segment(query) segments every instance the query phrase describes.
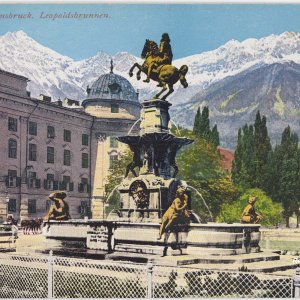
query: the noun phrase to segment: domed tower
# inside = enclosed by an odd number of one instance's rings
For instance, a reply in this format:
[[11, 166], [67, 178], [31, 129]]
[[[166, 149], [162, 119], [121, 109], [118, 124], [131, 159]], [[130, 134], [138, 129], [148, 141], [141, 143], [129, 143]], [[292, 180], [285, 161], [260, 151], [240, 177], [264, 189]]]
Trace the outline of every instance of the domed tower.
[[135, 120], [139, 119], [141, 106], [138, 99], [138, 94], [128, 80], [121, 76], [113, 73], [113, 66], [111, 61], [111, 73], [102, 75], [93, 83], [91, 87], [87, 86], [87, 97], [82, 104], [86, 113], [100, 118], [117, 119], [121, 118], [122, 119]]
[[121, 76], [113, 73], [113, 65], [111, 60], [111, 72], [100, 76], [92, 85], [87, 87], [87, 97], [82, 103], [85, 113], [92, 115], [94, 117], [93, 124], [91, 128], [91, 147], [90, 152], [91, 157], [89, 178], [91, 178], [91, 202], [92, 218], [96, 219], [104, 217], [105, 184], [114, 160], [118, 159], [126, 149], [123, 144], [118, 142], [117, 137], [126, 134], [131, 130], [131, 134], [138, 134], [139, 127], [137, 122], [140, 117], [141, 104], [139, 103], [138, 94], [128, 80]]

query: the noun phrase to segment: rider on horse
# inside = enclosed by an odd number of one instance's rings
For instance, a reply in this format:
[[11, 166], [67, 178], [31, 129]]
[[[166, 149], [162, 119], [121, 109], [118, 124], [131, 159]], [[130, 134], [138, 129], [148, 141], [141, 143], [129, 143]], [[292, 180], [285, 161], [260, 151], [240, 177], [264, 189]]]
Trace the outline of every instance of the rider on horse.
[[160, 42], [159, 52], [158, 49], [151, 49], [151, 53], [149, 53], [149, 55], [154, 54], [154, 57], [148, 68], [147, 78], [143, 81], [146, 82], [150, 82], [150, 76], [152, 72], [157, 72], [156, 68], [162, 65], [170, 64], [171, 66], [172, 62], [173, 55], [170, 43], [170, 39], [168, 33], [164, 33]]

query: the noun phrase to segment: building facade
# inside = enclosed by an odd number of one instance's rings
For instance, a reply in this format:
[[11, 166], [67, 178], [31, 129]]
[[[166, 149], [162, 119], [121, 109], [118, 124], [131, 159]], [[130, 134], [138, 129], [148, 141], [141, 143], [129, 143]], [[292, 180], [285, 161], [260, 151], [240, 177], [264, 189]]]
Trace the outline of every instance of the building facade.
[[115, 137], [126, 135], [139, 118], [141, 106], [138, 100], [138, 95], [128, 81], [124, 78], [112, 72], [101, 76], [87, 89], [87, 98], [83, 100], [81, 105], [76, 101], [70, 99], [51, 101], [50, 97], [43, 95], [38, 99], [30, 97], [30, 92], [26, 91], [28, 79], [21, 76], [0, 70], [0, 123], [1, 133], [0, 154], [0, 221], [5, 220], [8, 213], [18, 220], [37, 218], [46, 215], [51, 202], [47, 196], [54, 190], [66, 190], [68, 195], [66, 199], [69, 205], [72, 218], [81, 218], [88, 215], [93, 218], [102, 218], [104, 213], [105, 187], [106, 179], [113, 161], [119, 157], [125, 147], [119, 144]]

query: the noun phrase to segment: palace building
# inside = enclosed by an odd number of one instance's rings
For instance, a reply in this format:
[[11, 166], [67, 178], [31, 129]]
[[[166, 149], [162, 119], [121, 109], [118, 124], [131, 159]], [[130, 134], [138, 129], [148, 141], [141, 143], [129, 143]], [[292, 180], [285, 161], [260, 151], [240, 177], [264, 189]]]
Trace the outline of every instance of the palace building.
[[[81, 102], [70, 99], [54, 101], [49, 96], [41, 95], [39, 99], [32, 98], [27, 90], [28, 78], [0, 70], [0, 124], [1, 128], [0, 161], [0, 220], [4, 221], [9, 213], [17, 220], [37, 218], [45, 216], [51, 203], [48, 196], [53, 190], [66, 190], [68, 195], [66, 199], [70, 207], [71, 218], [80, 218], [87, 216], [94, 218], [102, 218], [104, 214], [105, 186], [108, 173], [114, 160], [118, 158], [125, 146], [118, 143], [116, 137], [126, 135], [139, 118], [141, 106], [138, 99], [138, 95], [128, 80], [114, 73], [111, 67], [111, 73], [100, 76], [87, 90], [87, 97]], [[135, 125], [133, 132], [138, 129]]]

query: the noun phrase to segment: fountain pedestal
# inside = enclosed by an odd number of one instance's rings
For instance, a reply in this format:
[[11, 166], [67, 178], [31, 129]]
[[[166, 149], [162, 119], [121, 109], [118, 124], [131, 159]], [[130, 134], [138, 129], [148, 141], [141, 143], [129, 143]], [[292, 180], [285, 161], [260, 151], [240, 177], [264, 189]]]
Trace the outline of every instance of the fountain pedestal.
[[169, 124], [170, 118], [168, 110], [171, 105], [169, 102], [157, 99], [146, 101], [143, 104], [143, 109], [141, 112], [141, 118], [140, 133], [141, 135], [149, 133], [158, 133], [169, 132]]

